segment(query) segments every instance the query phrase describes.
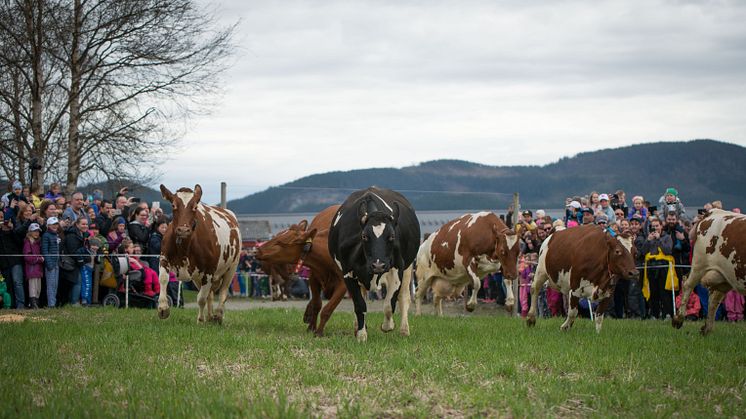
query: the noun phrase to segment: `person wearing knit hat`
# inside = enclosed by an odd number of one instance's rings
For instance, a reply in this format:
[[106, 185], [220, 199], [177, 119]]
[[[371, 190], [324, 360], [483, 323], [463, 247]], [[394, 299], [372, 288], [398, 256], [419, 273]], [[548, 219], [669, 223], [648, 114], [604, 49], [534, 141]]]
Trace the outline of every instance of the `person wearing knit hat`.
[[123, 239], [127, 237], [126, 234], [126, 223], [123, 217], [117, 217], [112, 224], [112, 227], [106, 236], [106, 239], [108, 243], [108, 247], [111, 252], [115, 252], [121, 243]]
[[679, 192], [673, 187], [666, 188], [666, 190], [664, 195], [659, 199], [659, 204], [658, 208], [660, 213], [664, 215], [674, 211], [680, 220], [688, 220], [689, 218], [686, 214], [684, 206], [679, 197]]

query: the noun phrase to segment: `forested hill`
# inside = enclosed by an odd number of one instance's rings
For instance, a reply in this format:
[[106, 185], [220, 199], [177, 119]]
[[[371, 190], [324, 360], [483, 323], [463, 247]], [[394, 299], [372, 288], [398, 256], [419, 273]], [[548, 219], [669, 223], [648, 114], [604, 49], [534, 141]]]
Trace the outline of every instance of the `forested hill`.
[[592, 191], [611, 192], [621, 188], [627, 192], [628, 203], [634, 194], [642, 194], [648, 200], [657, 201], [667, 186], [676, 187], [685, 206], [696, 207], [716, 199], [722, 200], [727, 208], [746, 207], [746, 147], [710, 140], [695, 140], [687, 142], [659, 142], [583, 153], [543, 166], [490, 166], [455, 160], [437, 160], [399, 169], [379, 168], [316, 174], [229, 202], [228, 207], [238, 214], [257, 213], [314, 212], [333, 204], [341, 203], [352, 191], [374, 185], [401, 191], [418, 210], [501, 209], [508, 207], [513, 192], [520, 192], [522, 206], [529, 208], [559, 208], [567, 196], [588, 194]]

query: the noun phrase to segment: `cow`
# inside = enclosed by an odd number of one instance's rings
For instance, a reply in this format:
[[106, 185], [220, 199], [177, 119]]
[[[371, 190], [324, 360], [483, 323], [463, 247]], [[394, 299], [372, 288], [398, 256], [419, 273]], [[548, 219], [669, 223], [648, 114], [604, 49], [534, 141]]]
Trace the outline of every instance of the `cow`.
[[475, 214], [466, 214], [445, 224], [422, 243], [417, 254], [416, 275], [418, 285], [415, 299], [417, 316], [421, 314], [421, 301], [428, 289], [432, 286], [434, 294], [434, 305], [438, 315], [442, 315], [441, 298], [452, 295], [459, 295], [467, 285], [471, 291], [470, 297], [465, 302], [466, 310], [471, 312], [475, 309], [477, 302], [477, 294], [484, 276], [502, 269], [507, 290], [506, 309], [512, 311], [514, 300], [512, 289], [512, 282], [517, 276], [517, 263], [520, 247], [517, 235], [504, 224], [493, 212], [480, 212]]
[[549, 286], [569, 296], [569, 307], [567, 319], [561, 326], [562, 331], [568, 330], [572, 325], [578, 313], [578, 305], [580, 298], [584, 297], [594, 301], [600, 301], [596, 311], [595, 325], [596, 331], [600, 333], [606, 308], [613, 295], [618, 278], [633, 279], [639, 274], [635, 266], [635, 249], [631, 236], [624, 234], [614, 237], [601, 226], [590, 224], [555, 232], [546, 239], [540, 247], [538, 264], [531, 288], [531, 303], [526, 322], [528, 326], [534, 326], [536, 321], [536, 311], [538, 295], [545, 282], [549, 281]]
[[[325, 326], [334, 311], [346, 293], [347, 289], [342, 278], [342, 274], [330, 255], [328, 248], [328, 235], [332, 220], [340, 205], [334, 205], [325, 209], [315, 216], [310, 225], [304, 220], [297, 224], [293, 224], [262, 245], [257, 252], [257, 258], [262, 261], [274, 264], [291, 264], [295, 265], [300, 261], [311, 269], [309, 284], [311, 291], [311, 299], [307, 305], [304, 315], [304, 322], [308, 324], [308, 330], [314, 332], [317, 337], [323, 336]], [[322, 310], [321, 290], [329, 300]], [[317, 324], [320, 312], [320, 319]]]
[[[195, 185], [194, 190], [183, 187], [173, 193], [161, 183], [160, 188], [163, 198], [169, 201], [173, 208], [173, 218], [162, 240], [159, 271], [160, 293], [158, 303], [158, 314], [161, 319], [169, 318], [170, 311], [166, 296], [169, 272], [173, 272], [180, 281], [192, 281], [199, 291], [197, 300], [199, 306], [198, 323], [209, 321], [222, 324], [225, 304], [230, 284], [238, 266], [242, 242], [238, 222], [234, 214], [229, 210], [201, 203], [202, 189], [200, 185]], [[219, 304], [214, 313], [212, 305], [215, 293], [219, 295]]]
[[408, 309], [410, 302], [410, 286], [412, 274], [412, 266], [419, 246], [420, 234], [419, 222], [412, 206], [406, 198], [395, 191], [374, 187], [352, 192], [335, 214], [329, 234], [329, 252], [343, 274], [343, 278], [353, 301], [356, 318], [355, 334], [359, 342], [367, 341], [367, 329], [365, 323], [366, 302], [361, 291], [361, 286], [366, 289], [386, 287], [386, 296], [383, 303], [384, 309], [384, 321], [380, 330], [387, 332], [394, 329], [393, 315], [398, 297], [401, 304], [401, 322], [400, 331], [402, 335], [409, 336]]
[[702, 335], [706, 335], [712, 331], [717, 308], [728, 291], [733, 290], [746, 295], [746, 215], [717, 209], [712, 209], [696, 224], [693, 250], [691, 271], [682, 288], [682, 297], [676, 314], [672, 320], [672, 324], [676, 329], [682, 326], [689, 297], [695, 286], [700, 283], [709, 290], [709, 308], [706, 321], [700, 331]]

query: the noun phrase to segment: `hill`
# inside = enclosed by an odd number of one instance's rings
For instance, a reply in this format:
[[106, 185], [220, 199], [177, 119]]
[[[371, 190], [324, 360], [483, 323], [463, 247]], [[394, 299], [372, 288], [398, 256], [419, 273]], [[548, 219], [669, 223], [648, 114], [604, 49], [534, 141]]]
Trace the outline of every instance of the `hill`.
[[260, 213], [313, 212], [343, 201], [352, 191], [374, 185], [398, 190], [410, 199], [415, 208], [420, 210], [503, 209], [511, 202], [513, 192], [519, 192], [523, 208], [557, 208], [562, 206], [566, 196], [589, 194], [592, 190], [610, 192], [620, 188], [626, 191], [630, 203], [632, 195], [641, 194], [651, 201], [657, 201], [667, 186], [678, 188], [682, 201], [688, 206], [697, 207], [711, 200], [721, 199], [727, 208], [746, 206], [746, 147], [712, 140], [695, 140], [686, 142], [664, 142], [643, 144], [583, 153], [543, 166], [491, 166], [456, 160], [438, 160], [402, 168], [379, 168], [331, 172], [309, 176], [229, 202], [228, 207], [238, 214]]

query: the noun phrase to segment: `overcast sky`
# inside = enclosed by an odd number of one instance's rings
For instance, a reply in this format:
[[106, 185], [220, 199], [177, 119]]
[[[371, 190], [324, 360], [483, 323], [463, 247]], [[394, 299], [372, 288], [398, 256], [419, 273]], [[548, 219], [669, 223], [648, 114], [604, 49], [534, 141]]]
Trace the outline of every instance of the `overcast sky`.
[[219, 200], [219, 181], [227, 181], [230, 200], [308, 175], [328, 171], [375, 167], [401, 167], [435, 159], [460, 159], [491, 165], [546, 164], [581, 152], [646, 142], [712, 138], [746, 146], [746, 1], [440, 1], [289, 1], [216, 1], [210, 6], [226, 23], [240, 19], [235, 64], [225, 76], [225, 93], [216, 99], [211, 115], [194, 119], [179, 149], [163, 167], [162, 181], [172, 188], [201, 182], [208, 202]]

